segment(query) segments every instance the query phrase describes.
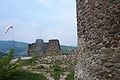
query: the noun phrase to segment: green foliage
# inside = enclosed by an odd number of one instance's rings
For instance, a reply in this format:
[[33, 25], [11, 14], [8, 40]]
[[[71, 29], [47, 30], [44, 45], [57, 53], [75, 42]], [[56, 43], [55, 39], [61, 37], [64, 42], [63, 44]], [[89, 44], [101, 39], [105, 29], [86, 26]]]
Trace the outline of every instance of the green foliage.
[[14, 49], [10, 49], [7, 55], [1, 58], [0, 61], [0, 80], [10, 80], [13, 76], [15, 72], [19, 69], [19, 65], [18, 62], [11, 63], [13, 62], [10, 61], [12, 61], [15, 50]]
[[59, 65], [55, 64], [53, 66], [53, 70], [56, 71], [61, 71], [61, 67]]
[[67, 54], [73, 50], [77, 48], [72, 46], [67, 46], [61, 45], [61, 50], [63, 54]]
[[[10, 49], [7, 55], [1, 58], [0, 59], [0, 80], [48, 80], [41, 74], [37, 74], [26, 71], [24, 71], [20, 69], [19, 60], [15, 62], [12, 62], [13, 57], [15, 50], [14, 49]], [[32, 62], [35, 60], [33, 59], [31, 62]]]
[[60, 78], [60, 76], [61, 72], [57, 71], [56, 71], [52, 73], [52, 75], [55, 80], [59, 80]]
[[74, 72], [70, 72], [72, 73], [68, 74], [65, 80], [74, 80]]
[[60, 75], [64, 74], [63, 73], [63, 71], [61, 67], [57, 64], [53, 64], [53, 70], [52, 75], [55, 80], [59, 80], [60, 79]]
[[15, 73], [15, 75], [12, 80], [47, 80], [46, 77], [41, 74], [33, 73], [26, 71], [19, 71]]

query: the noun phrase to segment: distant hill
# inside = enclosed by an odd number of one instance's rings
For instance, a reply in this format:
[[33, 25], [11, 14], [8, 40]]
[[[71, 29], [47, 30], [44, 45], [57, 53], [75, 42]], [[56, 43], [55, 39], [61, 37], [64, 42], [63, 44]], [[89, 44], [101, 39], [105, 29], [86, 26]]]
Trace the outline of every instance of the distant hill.
[[69, 46], [61, 45], [61, 51], [64, 53], [68, 53], [74, 50], [75, 49], [77, 48], [73, 46]]
[[[10, 48], [15, 48], [16, 52], [16, 56], [18, 56], [23, 55], [21, 56], [27, 55], [28, 45], [29, 43], [22, 42], [14, 41], [15, 42], [11, 41], [0, 41], [0, 55], [2, 55], [7, 52]], [[68, 53], [75, 49], [77, 47], [69, 46], [61, 45], [61, 51], [64, 53]]]
[[0, 41], [0, 52], [6, 53], [10, 48], [15, 48], [17, 56], [18, 55], [23, 55], [27, 53], [27, 51], [28, 43], [15, 41], [14, 42], [12, 41]]

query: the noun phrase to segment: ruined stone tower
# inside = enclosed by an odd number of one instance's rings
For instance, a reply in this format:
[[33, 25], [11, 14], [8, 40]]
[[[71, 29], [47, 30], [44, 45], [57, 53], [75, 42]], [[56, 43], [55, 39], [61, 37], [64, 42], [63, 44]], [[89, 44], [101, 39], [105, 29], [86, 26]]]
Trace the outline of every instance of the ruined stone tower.
[[43, 54], [45, 52], [45, 48], [43, 47], [44, 45], [44, 43], [42, 39], [37, 39], [36, 42], [28, 45], [28, 54], [30, 55], [39, 54]]
[[77, 6], [77, 16], [78, 42], [78, 50], [79, 48], [78, 55], [78, 62], [76, 66], [75, 75], [76, 80], [120, 80], [120, 0], [76, 0]]
[[61, 49], [60, 48], [59, 40], [55, 39], [51, 40], [49, 40], [48, 47], [47, 53], [48, 52], [50, 54], [56, 54], [60, 53]]
[[45, 54], [50, 55], [59, 54], [61, 52], [59, 40], [55, 39], [49, 40], [49, 42], [48, 43], [43, 41], [42, 39], [37, 39], [36, 42], [28, 45], [28, 55], [37, 55], [35, 54], [40, 55]]

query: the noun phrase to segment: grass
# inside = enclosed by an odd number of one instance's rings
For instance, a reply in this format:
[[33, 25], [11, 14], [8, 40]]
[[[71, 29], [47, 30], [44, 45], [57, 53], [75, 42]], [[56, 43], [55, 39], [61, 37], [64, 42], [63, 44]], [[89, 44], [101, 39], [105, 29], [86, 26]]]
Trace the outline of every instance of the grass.
[[72, 73], [68, 74], [65, 80], [74, 80], [74, 72], [70, 72]]
[[26, 71], [20, 71], [16, 72], [13, 78], [13, 79], [10, 80], [47, 80], [46, 77], [45, 77], [41, 74], [33, 73]]
[[54, 80], [59, 80], [60, 79], [61, 71], [55, 71], [50, 74], [53, 76]]
[[51, 73], [51, 77], [52, 75], [55, 80], [59, 80], [60, 79], [60, 75], [64, 74], [63, 73], [63, 71], [61, 67], [57, 64], [53, 64], [52, 68], [53, 66], [53, 71]]

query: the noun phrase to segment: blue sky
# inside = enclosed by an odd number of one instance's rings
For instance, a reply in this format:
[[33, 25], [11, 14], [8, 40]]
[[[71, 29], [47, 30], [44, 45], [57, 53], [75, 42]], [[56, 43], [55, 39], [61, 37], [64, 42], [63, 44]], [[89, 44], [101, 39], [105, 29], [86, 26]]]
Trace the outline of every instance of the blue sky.
[[30, 43], [35, 42], [36, 39], [42, 39], [46, 41], [46, 42], [50, 39], [59, 39], [61, 44], [64, 45], [76, 46], [77, 44], [77, 35], [76, 30], [77, 32], [76, 21], [76, 11], [75, 7], [76, 5], [75, 0], [0, 0], [0, 40], [12, 40], [12, 29], [7, 33], [9, 34], [5, 34], [5, 28], [10, 25], [13, 25], [15, 29], [15, 40], [19, 41], [28, 42]]

